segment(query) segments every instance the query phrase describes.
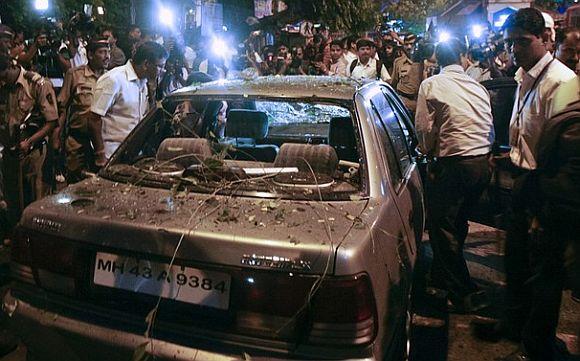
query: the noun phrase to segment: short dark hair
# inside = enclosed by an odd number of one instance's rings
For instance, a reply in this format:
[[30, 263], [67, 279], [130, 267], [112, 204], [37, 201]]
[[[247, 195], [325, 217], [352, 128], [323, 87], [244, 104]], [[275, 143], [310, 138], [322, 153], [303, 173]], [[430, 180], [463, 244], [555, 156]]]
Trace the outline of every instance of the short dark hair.
[[0, 54], [0, 71], [4, 71], [12, 66], [12, 59], [10, 55], [9, 54], [1, 53]]
[[330, 45], [331, 47], [334, 46], [339, 46], [340, 48], [344, 48], [344, 42], [340, 40], [336, 39], [337, 40], [333, 40]]
[[438, 64], [442, 67], [454, 64], [460, 63], [461, 59], [461, 54], [465, 54], [465, 46], [458, 38], [452, 38], [447, 41], [438, 43], [436, 47], [435, 54]]
[[357, 38], [353, 35], [349, 36], [345, 39], [345, 45], [347, 49], [350, 49], [353, 43], [356, 44], [357, 40]]
[[539, 37], [544, 33], [545, 25], [545, 21], [543, 16], [541, 12], [534, 8], [523, 8], [512, 14], [508, 17], [503, 26], [503, 31], [510, 29], [518, 28], [538, 37]]
[[116, 30], [110, 27], [104, 27], [100, 32], [100, 34], [102, 34], [107, 31], [110, 32], [115, 39], [118, 39], [117, 32]]
[[580, 32], [580, 28], [570, 27], [568, 28], [562, 29], [558, 29], [556, 33], [556, 44], [562, 44], [566, 39], [569, 34], [576, 32], [576, 33]]
[[155, 62], [160, 59], [168, 59], [168, 53], [166, 49], [158, 43], [152, 41], [148, 41], [143, 43], [137, 48], [135, 53], [132, 59], [134, 63], [138, 65], [143, 64], [144, 61], [147, 60], [151, 62]]
[[367, 46], [372, 48], [375, 47], [375, 43], [371, 40], [367, 39], [362, 38], [364, 39], [358, 39], [356, 43], [357, 49]]

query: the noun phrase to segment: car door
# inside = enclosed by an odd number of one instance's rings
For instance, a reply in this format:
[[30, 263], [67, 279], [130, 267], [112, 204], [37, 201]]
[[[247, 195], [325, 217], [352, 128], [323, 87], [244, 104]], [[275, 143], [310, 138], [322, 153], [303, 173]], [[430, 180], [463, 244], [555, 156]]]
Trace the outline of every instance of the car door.
[[409, 251], [413, 256], [416, 252], [417, 245], [422, 236], [424, 215], [421, 184], [415, 160], [411, 153], [408, 135], [409, 131], [399, 119], [395, 111], [381, 87], [377, 87], [376, 91], [370, 99], [370, 106], [378, 120], [379, 131], [388, 136], [382, 143], [384, 154], [384, 164], [389, 168], [390, 180], [394, 192], [393, 197], [405, 227], [407, 244]]
[[511, 118], [514, 103], [517, 84], [513, 78], [499, 78], [483, 82], [482, 83], [488, 91], [490, 96], [495, 133], [495, 141], [493, 149], [493, 155], [497, 159], [496, 166], [493, 170], [490, 183], [486, 190], [480, 199], [479, 203], [474, 212], [470, 217], [471, 220], [505, 230], [506, 222], [506, 216], [507, 210], [511, 202], [511, 195], [514, 177], [510, 170], [510, 163], [508, 155], [510, 151], [509, 138], [509, 125]]

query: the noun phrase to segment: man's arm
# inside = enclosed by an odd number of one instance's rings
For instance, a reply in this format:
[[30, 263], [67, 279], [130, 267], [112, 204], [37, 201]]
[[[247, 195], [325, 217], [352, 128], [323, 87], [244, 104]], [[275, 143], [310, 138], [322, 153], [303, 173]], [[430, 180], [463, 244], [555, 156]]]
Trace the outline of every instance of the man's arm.
[[70, 104], [72, 98], [73, 86], [73, 75], [72, 70], [68, 70], [65, 75], [62, 87], [57, 98], [58, 107], [59, 115], [58, 123], [54, 131], [53, 138], [54, 143], [53, 145], [55, 149], [60, 149], [60, 137], [61, 133], [64, 128], [65, 124], [68, 114], [68, 108]]
[[395, 60], [393, 65], [392, 78], [390, 82], [391, 85], [396, 92], [396, 88], [399, 81], [399, 77], [398, 72], [399, 74], [399, 62], [396, 60]]
[[417, 101], [417, 106], [415, 114], [415, 125], [420, 151], [427, 155], [432, 156], [435, 151], [436, 138], [437, 134], [434, 126], [435, 116], [435, 112], [432, 106], [429, 105], [427, 97], [427, 88], [425, 83], [422, 83], [419, 89]]
[[385, 82], [389, 82], [391, 81], [391, 77], [386, 68], [384, 64], [382, 64], [381, 67], [381, 71], [380, 78]]
[[35, 91], [36, 101], [39, 109], [45, 120], [45, 122], [43, 126], [29, 138], [20, 142], [19, 146], [21, 151], [28, 152], [33, 145], [41, 141], [53, 130], [57, 123], [58, 115], [55, 92], [50, 81], [45, 80], [36, 85]]
[[103, 138], [102, 135], [102, 120], [101, 116], [90, 111], [87, 115], [87, 120], [89, 132], [89, 136], [94, 148], [95, 154], [95, 164], [97, 167], [101, 167], [105, 165], [106, 161]]

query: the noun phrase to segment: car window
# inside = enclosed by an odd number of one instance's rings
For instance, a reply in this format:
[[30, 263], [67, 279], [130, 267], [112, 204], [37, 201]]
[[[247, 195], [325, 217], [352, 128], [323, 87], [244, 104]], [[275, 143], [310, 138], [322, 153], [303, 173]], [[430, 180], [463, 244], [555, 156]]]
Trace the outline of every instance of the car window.
[[256, 110], [263, 112], [267, 115], [268, 119], [269, 133], [270, 137], [279, 137], [283, 136], [304, 138], [313, 137], [328, 137], [330, 123], [333, 118], [350, 117], [349, 111], [343, 107], [330, 104], [315, 103], [293, 102], [265, 101], [260, 100], [255, 102]]
[[397, 159], [394, 148], [393, 140], [390, 136], [384, 123], [381, 119], [379, 111], [375, 104], [371, 101], [370, 105], [372, 109], [371, 115], [381, 143], [383, 144], [384, 150], [386, 154], [387, 165], [391, 176], [391, 182], [395, 184], [399, 183], [402, 179], [402, 174], [400, 164]]
[[381, 87], [384, 95], [394, 111], [406, 139], [409, 152], [411, 151], [411, 145], [414, 143], [412, 131], [411, 130], [409, 124], [411, 124], [410, 119], [409, 121], [408, 111], [404, 110], [404, 105], [400, 101], [398, 102], [394, 98], [394, 94], [391, 90], [390, 93], [387, 88]]
[[[364, 169], [357, 145], [362, 143], [356, 134], [352, 107], [347, 103], [335, 103], [331, 100], [315, 99], [311, 101], [297, 101], [271, 97], [257, 98], [226, 95], [175, 100], [178, 104], [169, 104], [172, 98], [163, 104], [163, 110], [147, 117], [121, 146], [103, 173], [118, 181], [137, 182], [150, 186], [176, 189], [185, 188], [206, 193], [234, 191], [257, 197], [324, 200], [344, 200], [363, 191], [360, 169]], [[256, 106], [239, 108], [242, 100]]]
[[382, 92], [372, 97], [371, 102], [376, 109], [381, 120], [386, 129], [391, 140], [396, 159], [399, 163], [400, 174], [405, 175], [411, 164], [411, 158], [408, 147], [407, 140], [408, 134], [405, 133], [393, 109]]

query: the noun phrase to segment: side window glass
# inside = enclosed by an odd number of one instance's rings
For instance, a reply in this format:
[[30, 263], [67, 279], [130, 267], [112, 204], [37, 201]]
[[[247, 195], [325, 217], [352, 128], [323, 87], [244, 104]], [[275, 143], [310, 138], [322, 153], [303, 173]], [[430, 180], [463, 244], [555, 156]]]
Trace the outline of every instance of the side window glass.
[[397, 101], [391, 97], [390, 98], [388, 92], [386, 88], [382, 88], [383, 93], [389, 103], [395, 112], [395, 113], [406, 139], [409, 150], [413, 142], [413, 138], [412, 131], [409, 127], [410, 121], [408, 118], [407, 112], [403, 109], [404, 105], [400, 104], [397, 104]]
[[386, 128], [380, 117], [379, 111], [371, 101], [371, 105], [372, 111], [368, 113], [371, 115], [375, 124], [379, 137], [384, 149], [386, 156], [392, 183], [396, 184], [402, 180], [402, 175], [399, 162], [396, 157], [392, 140], [388, 133]]
[[371, 103], [375, 106], [379, 116], [387, 130], [392, 142], [396, 158], [399, 162], [401, 175], [402, 173], [403, 176], [411, 165], [411, 158], [408, 147], [406, 135], [398, 119], [383, 93], [382, 92], [371, 99]]

